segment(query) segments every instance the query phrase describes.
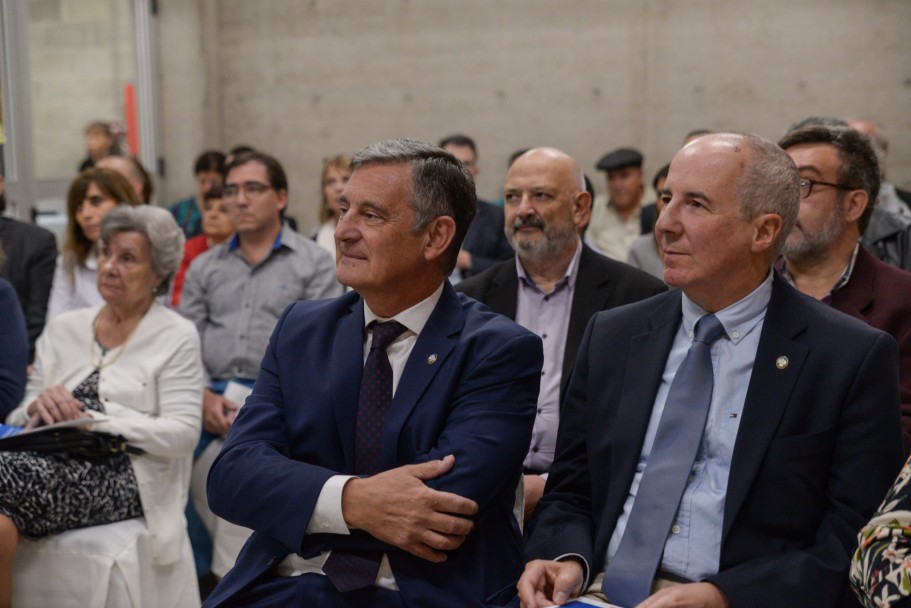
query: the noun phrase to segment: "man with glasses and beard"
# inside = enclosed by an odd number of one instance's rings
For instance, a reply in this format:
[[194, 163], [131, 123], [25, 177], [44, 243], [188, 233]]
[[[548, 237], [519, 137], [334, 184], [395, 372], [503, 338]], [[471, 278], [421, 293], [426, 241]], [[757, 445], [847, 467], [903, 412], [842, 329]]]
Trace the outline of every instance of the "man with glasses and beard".
[[559, 419], [560, 407], [586, 325], [593, 313], [647, 298], [667, 289], [661, 281], [637, 269], [594, 252], [579, 239], [578, 228], [590, 221], [591, 197], [585, 188], [583, 174], [575, 160], [563, 152], [552, 148], [537, 148], [524, 153], [511, 166], [506, 179], [504, 201], [506, 232], [516, 256], [458, 284], [456, 289], [484, 303], [495, 311], [512, 319], [542, 337], [544, 345], [544, 366], [531, 445], [525, 461], [525, 514], [529, 516], [542, 495], [547, 473], [553, 460]]
[[799, 290], [892, 335], [899, 347], [903, 435], [906, 455], [911, 452], [911, 303], [911, 274], [878, 260], [858, 242], [869, 222], [880, 187], [880, 172], [875, 152], [866, 136], [852, 128], [815, 125], [792, 131], [779, 142], [796, 163], [801, 177], [801, 203], [797, 224], [788, 236], [778, 267], [784, 277]]

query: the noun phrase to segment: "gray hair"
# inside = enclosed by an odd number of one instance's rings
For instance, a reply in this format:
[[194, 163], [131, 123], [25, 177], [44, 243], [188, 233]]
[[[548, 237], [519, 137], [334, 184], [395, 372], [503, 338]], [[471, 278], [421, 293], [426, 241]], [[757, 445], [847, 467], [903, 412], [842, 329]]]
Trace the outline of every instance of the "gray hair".
[[170, 212], [162, 208], [147, 205], [135, 207], [120, 205], [104, 215], [101, 225], [100, 240], [107, 244], [114, 235], [123, 232], [136, 232], [145, 236], [149, 241], [152, 270], [163, 279], [156, 290], [157, 296], [167, 293], [170, 280], [178, 268], [184, 254], [185, 237]]
[[447, 276], [454, 269], [459, 250], [476, 211], [477, 203], [473, 179], [457, 158], [445, 150], [417, 140], [404, 138], [370, 144], [356, 154], [351, 163], [352, 173], [361, 167], [374, 164], [408, 164], [411, 174], [411, 187], [407, 202], [414, 212], [412, 232], [417, 234], [438, 217], [445, 216], [453, 218], [456, 226], [456, 234], [446, 254], [444, 271]]
[[781, 230], [777, 236], [772, 252], [774, 258], [778, 256], [797, 220], [800, 203], [799, 176], [796, 165], [788, 154], [772, 141], [754, 134], [744, 133], [731, 134], [740, 138], [752, 154], [733, 186], [740, 200], [740, 219], [751, 220], [762, 214], [778, 214], [782, 220]]

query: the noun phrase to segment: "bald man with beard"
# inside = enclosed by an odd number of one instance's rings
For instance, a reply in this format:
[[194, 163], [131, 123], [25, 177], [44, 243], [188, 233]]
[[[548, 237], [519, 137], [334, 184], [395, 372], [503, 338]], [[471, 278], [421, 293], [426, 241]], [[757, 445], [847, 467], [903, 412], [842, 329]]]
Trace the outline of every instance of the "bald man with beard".
[[456, 288], [539, 335], [544, 341], [544, 366], [532, 441], [524, 463], [525, 477], [525, 516], [530, 516], [542, 495], [547, 474], [553, 461], [561, 404], [584, 330], [591, 316], [599, 311], [641, 300], [667, 290], [661, 281], [637, 269], [594, 252], [578, 236], [580, 227], [588, 223], [591, 215], [591, 197], [585, 188], [582, 171], [572, 157], [555, 148], [536, 148], [525, 153], [512, 164], [507, 175], [504, 193], [505, 230], [516, 256], [458, 284]]

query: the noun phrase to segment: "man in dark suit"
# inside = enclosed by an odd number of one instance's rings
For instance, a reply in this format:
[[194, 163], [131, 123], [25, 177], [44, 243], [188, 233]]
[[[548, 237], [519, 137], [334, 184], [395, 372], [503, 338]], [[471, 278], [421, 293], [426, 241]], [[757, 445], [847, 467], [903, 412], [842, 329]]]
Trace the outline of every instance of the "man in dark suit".
[[0, 248], [5, 253], [6, 263], [0, 263], [0, 277], [7, 279], [15, 289], [25, 317], [28, 332], [29, 350], [28, 360], [30, 364], [34, 357], [35, 342], [43, 330], [58, 249], [54, 235], [44, 228], [2, 216], [6, 206], [6, 197], [3, 186], [4, 178], [0, 173]]
[[673, 159], [663, 196], [666, 205], [655, 226], [663, 249], [666, 283], [681, 288], [640, 303], [596, 314], [586, 330], [563, 408], [556, 458], [547, 488], [530, 528], [527, 554], [531, 559], [519, 583], [521, 601], [529, 608], [559, 603], [580, 592], [603, 594], [618, 605], [657, 608], [668, 606], [741, 607], [855, 605], [845, 581], [857, 530], [867, 520], [902, 464], [896, 347], [892, 338], [799, 293], [774, 275], [771, 266], [796, 220], [799, 204], [799, 175], [787, 154], [771, 142], [753, 135], [711, 134], [686, 145]]
[[[512, 257], [513, 251], [505, 236], [503, 210], [497, 205], [478, 199], [477, 204], [477, 211], [463, 242], [456, 264], [457, 279], [473, 276], [502, 261]], [[479, 173], [477, 148], [473, 139], [465, 135], [457, 134], [448, 136], [440, 141], [439, 146], [452, 154], [461, 162], [474, 180]]]
[[595, 312], [643, 299], [667, 290], [661, 281], [632, 267], [596, 253], [581, 242], [577, 230], [590, 219], [591, 197], [585, 188], [580, 168], [571, 156], [552, 148], [537, 148], [527, 152], [514, 161], [507, 175], [504, 194], [507, 234], [516, 256], [458, 284], [456, 289], [482, 302], [494, 311], [507, 316], [542, 337], [544, 341], [544, 372], [532, 442], [525, 460], [525, 512], [529, 516], [542, 495], [547, 474], [552, 462], [559, 420], [559, 408], [574, 365], [577, 350], [588, 321]]
[[877, 155], [867, 138], [855, 129], [817, 125], [805, 127], [786, 135], [779, 143], [795, 161], [801, 176], [801, 193], [803, 200], [796, 225], [787, 239], [779, 265], [782, 276], [799, 290], [890, 334], [899, 346], [902, 414], [905, 452], [911, 454], [911, 274], [880, 261], [858, 243], [870, 220], [881, 181]]
[[532, 425], [542, 362], [541, 339], [453, 290], [446, 281], [475, 208], [474, 186], [468, 174], [451, 154], [414, 140], [394, 140], [368, 146], [353, 159], [351, 177], [340, 200], [341, 216], [336, 231], [338, 280], [356, 290], [334, 300], [298, 302], [287, 309], [275, 328], [252, 393], [243, 406], [210, 475], [208, 487], [211, 509], [226, 519], [254, 530], [235, 565], [209, 598], [206, 606], [517, 606], [515, 584], [523, 566], [521, 536], [512, 506]]

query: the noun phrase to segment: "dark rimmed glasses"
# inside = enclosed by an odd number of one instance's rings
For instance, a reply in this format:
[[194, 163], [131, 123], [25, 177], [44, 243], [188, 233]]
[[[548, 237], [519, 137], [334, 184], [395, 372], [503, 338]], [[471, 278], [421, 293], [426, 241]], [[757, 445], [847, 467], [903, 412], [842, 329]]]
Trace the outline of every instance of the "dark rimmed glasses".
[[799, 190], [801, 198], [807, 198], [811, 193], [814, 186], [826, 186], [835, 188], [841, 190], [848, 191], [860, 189], [860, 188], [839, 184], [801, 178], [799, 181]]

